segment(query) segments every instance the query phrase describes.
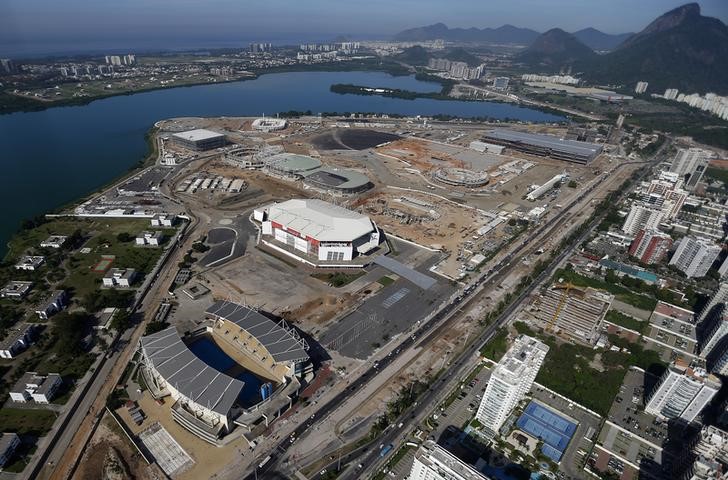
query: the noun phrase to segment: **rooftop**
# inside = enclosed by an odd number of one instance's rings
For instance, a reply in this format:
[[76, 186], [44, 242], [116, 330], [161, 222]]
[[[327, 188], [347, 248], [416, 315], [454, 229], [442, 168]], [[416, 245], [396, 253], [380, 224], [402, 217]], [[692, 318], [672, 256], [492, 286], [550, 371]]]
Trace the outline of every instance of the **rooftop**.
[[304, 178], [306, 181], [322, 185], [326, 187], [331, 187], [339, 189], [349, 189], [362, 187], [370, 183], [369, 178], [365, 175], [352, 170], [327, 167], [322, 167], [311, 171], [304, 173]]
[[172, 386], [181, 394], [196, 403], [218, 414], [227, 416], [230, 412], [244, 386], [244, 382], [224, 374], [208, 365], [195, 355], [181, 339], [175, 327], [169, 327], [163, 330], [141, 338], [141, 346], [147, 358], [152, 364], [155, 370]]
[[263, 208], [268, 211], [268, 219], [300, 233], [301, 237], [309, 237], [321, 241], [343, 242], [352, 241], [373, 231], [374, 227], [369, 217], [335, 205], [316, 199], [294, 199], [276, 204], [272, 204]]
[[551, 149], [578, 155], [595, 156], [603, 149], [600, 145], [579, 141], [560, 138], [554, 135], [526, 133], [507, 129], [499, 129], [486, 132], [488, 137], [514, 142], [520, 142]]
[[173, 136], [181, 139], [194, 142], [199, 141], [216, 138], [223, 137], [225, 135], [216, 132], [204, 129], [196, 129], [182, 132], [173, 134]]
[[504, 380], [512, 380], [517, 383], [526, 371], [534, 368], [538, 369], [545, 356], [549, 349], [547, 345], [537, 339], [524, 335], [520, 335], [516, 340], [512, 347], [508, 350], [493, 371], [493, 375], [497, 375]]
[[218, 301], [209, 307], [206, 312], [207, 314], [227, 320], [237, 325], [253, 336], [265, 347], [276, 362], [306, 361], [310, 358], [307, 353], [308, 345], [298, 334], [296, 330], [286, 325], [284, 321], [276, 322], [256, 311], [242, 305], [226, 301]]
[[276, 170], [292, 173], [300, 173], [317, 169], [321, 167], [321, 161], [312, 157], [304, 155], [288, 153], [282, 153], [269, 157], [266, 161], [268, 166]]
[[679, 307], [659, 300], [652, 314], [657, 314], [687, 323], [693, 323], [694, 312], [690, 310]]

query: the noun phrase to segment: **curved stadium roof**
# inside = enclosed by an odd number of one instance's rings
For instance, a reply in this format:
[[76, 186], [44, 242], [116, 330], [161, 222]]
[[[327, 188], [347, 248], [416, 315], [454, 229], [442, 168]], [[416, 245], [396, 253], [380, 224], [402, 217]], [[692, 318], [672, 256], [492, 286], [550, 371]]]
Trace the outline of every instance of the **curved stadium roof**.
[[298, 334], [295, 329], [287, 327], [284, 322], [276, 322], [256, 311], [242, 305], [226, 301], [218, 301], [206, 310], [207, 314], [224, 319], [236, 324], [258, 340], [267, 350], [275, 362], [306, 361], [310, 358], [306, 352], [308, 345]]
[[208, 365], [194, 354], [182, 340], [175, 327], [170, 327], [161, 331], [141, 338], [141, 346], [146, 357], [160, 375], [181, 394], [193, 402], [221, 415], [228, 415], [244, 387], [244, 382], [224, 374]]

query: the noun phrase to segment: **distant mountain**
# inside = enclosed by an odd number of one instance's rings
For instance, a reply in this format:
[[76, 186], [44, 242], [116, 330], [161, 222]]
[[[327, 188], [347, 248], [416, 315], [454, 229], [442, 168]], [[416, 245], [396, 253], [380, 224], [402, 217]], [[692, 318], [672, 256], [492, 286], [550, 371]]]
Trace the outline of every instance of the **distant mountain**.
[[527, 48], [515, 56], [516, 61], [534, 66], [537, 65], [545, 65], [554, 68], [558, 68], [564, 65], [569, 65], [590, 60], [597, 55], [590, 48], [578, 40], [575, 36], [560, 29], [554, 28], [542, 34]]
[[579, 67], [588, 79], [602, 83], [622, 84], [631, 86], [638, 81], [650, 81], [650, 90], [659, 91], [671, 87], [690, 93], [694, 92], [705, 93], [711, 91], [724, 94], [728, 92], [728, 27], [718, 19], [701, 16], [699, 4], [691, 3], [669, 11], [655, 20], [642, 31], [632, 36], [611, 53], [585, 61]]
[[441, 39], [448, 41], [465, 42], [472, 42], [495, 43], [528, 45], [538, 37], [539, 33], [533, 30], [506, 25], [496, 28], [470, 28], [466, 29], [460, 28], [449, 29], [444, 23], [438, 23], [432, 25], [405, 30], [397, 34], [392, 38], [396, 41], [423, 41]]
[[406, 48], [405, 50], [394, 57], [395, 59], [410, 65], [417, 66], [423, 66], [428, 64], [430, 58], [433, 58], [426, 49], [418, 45]]
[[598, 51], [607, 51], [612, 50], [621, 44], [628, 38], [635, 34], [631, 33], [615, 34], [607, 34], [596, 29], [589, 27], [573, 33], [574, 37], [593, 50]]

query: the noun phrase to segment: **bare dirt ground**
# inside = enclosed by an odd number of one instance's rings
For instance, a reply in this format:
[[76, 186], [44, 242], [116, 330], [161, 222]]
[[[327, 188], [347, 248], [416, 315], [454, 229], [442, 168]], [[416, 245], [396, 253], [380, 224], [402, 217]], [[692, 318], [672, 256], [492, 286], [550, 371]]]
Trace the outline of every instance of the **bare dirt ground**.
[[79, 468], [73, 477], [74, 480], [97, 480], [103, 478], [103, 470], [105, 461], [110, 450], [114, 450], [123, 463], [130, 476], [128, 478], [136, 480], [152, 480], [158, 478], [155, 474], [155, 469], [151, 468], [129, 442], [113, 419], [107, 413], [104, 417], [86, 449]]

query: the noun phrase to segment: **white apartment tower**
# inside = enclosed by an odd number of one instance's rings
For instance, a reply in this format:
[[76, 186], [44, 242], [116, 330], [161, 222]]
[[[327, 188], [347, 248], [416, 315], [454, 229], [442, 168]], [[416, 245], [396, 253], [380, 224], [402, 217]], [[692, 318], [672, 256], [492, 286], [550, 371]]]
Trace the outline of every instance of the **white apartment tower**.
[[629, 235], [634, 235], [641, 230], [657, 230], [665, 216], [665, 212], [661, 209], [655, 208], [640, 204], [633, 204], [627, 216], [622, 228], [623, 232]]
[[689, 190], [693, 190], [701, 179], [710, 161], [715, 155], [712, 151], [699, 148], [690, 148], [688, 149], [680, 149], [673, 160], [670, 167], [670, 172], [676, 173], [682, 177], [688, 176], [684, 187]]
[[644, 411], [665, 419], [672, 419], [679, 418], [689, 422], [693, 421], [711, 400], [721, 387], [721, 383], [718, 378], [708, 373], [702, 368], [693, 368], [682, 359], [678, 359], [665, 371], [658, 384], [650, 394]]
[[543, 363], [549, 347], [538, 340], [528, 336], [520, 335], [512, 346], [494, 369], [476, 415], [476, 419], [486, 428], [487, 433], [494, 435], [503, 424], [513, 409], [530, 389]]
[[712, 264], [718, 256], [721, 250], [721, 247], [705, 239], [690, 236], [686, 236], [681, 239], [674, 254], [669, 263], [681, 271], [689, 278], [705, 276]]
[[434, 442], [435, 441], [428, 440], [421, 445], [415, 454], [413, 465], [408, 480], [486, 480], [489, 478], [467, 463], [463, 461]]
[[648, 87], [648, 82], [642, 81], [638, 81], [635, 88], [635, 93], [640, 94], [645, 93]]
[[702, 322], [714, 306], [720, 303], [728, 303], [728, 282], [721, 282], [717, 291], [713, 295], [708, 303], [700, 312], [697, 318], [697, 323]]

